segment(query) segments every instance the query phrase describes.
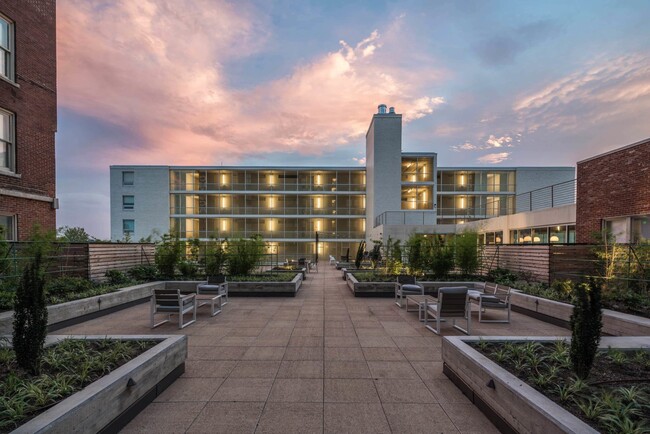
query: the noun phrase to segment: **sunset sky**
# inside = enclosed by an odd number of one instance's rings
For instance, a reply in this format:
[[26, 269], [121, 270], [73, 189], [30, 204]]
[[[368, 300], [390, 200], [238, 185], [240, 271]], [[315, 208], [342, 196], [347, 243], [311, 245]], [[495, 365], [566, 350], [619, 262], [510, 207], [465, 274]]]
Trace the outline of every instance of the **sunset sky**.
[[397, 1], [323, 1], [117, 0], [57, 0], [58, 74], [57, 194], [61, 203], [57, 225], [83, 226], [94, 236], [109, 238], [109, 164], [212, 165], [358, 165], [364, 162], [366, 129], [378, 104], [385, 103], [404, 115], [403, 150], [438, 152], [440, 166], [500, 166], [573, 165], [580, 159], [650, 137], [650, 1]]

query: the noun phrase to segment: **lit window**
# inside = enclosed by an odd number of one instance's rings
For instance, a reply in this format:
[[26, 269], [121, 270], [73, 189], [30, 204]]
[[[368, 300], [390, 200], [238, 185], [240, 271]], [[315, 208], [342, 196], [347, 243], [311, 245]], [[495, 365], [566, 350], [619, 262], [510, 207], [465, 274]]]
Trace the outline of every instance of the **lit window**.
[[127, 195], [123, 196], [123, 209], [126, 210], [133, 210], [134, 208], [134, 196], [132, 195]]
[[135, 220], [130, 219], [128, 219], [123, 220], [123, 231], [124, 235], [133, 235], [135, 231]]
[[15, 117], [13, 113], [4, 110], [0, 110], [0, 170], [11, 171], [11, 172], [15, 171], [14, 167], [15, 157]]
[[122, 173], [122, 185], [129, 186], [134, 185], [134, 172], [130, 171], [125, 171], [123, 172]]
[[0, 16], [0, 75], [9, 80], [14, 81], [15, 74], [14, 71], [14, 23], [2, 16]]
[[15, 216], [10, 216], [0, 215], [0, 240], [4, 240], [13, 241], [15, 240]]

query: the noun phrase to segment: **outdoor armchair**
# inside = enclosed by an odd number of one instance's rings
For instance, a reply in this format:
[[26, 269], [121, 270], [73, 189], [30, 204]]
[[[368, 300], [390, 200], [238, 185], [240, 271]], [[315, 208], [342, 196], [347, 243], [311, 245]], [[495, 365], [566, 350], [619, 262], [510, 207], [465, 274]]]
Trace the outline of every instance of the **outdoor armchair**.
[[199, 283], [197, 286], [197, 294], [209, 294], [222, 295], [223, 297], [222, 305], [228, 304], [228, 283], [225, 275], [221, 274], [217, 274], [219, 275], [208, 276], [206, 282]]
[[[151, 328], [154, 328], [171, 320], [171, 315], [176, 313], [179, 317], [179, 330], [195, 322], [196, 320], [196, 295], [192, 294], [182, 295], [179, 289], [154, 289], [151, 299], [150, 306], [150, 316]], [[162, 313], [167, 314], [167, 319], [155, 324], [155, 314]], [[184, 315], [191, 312], [192, 314], [192, 320], [184, 323]]]
[[[471, 323], [471, 310], [466, 287], [443, 287], [438, 290], [438, 299], [437, 303], [428, 304], [425, 299], [424, 314], [424, 319], [425, 327], [437, 334], [440, 334], [441, 321], [448, 319], [452, 319], [452, 324], [454, 328], [466, 334], [470, 335]], [[467, 328], [466, 330], [456, 325], [456, 318], [464, 318], [467, 322]], [[429, 319], [431, 315], [435, 319], [436, 327], [429, 326]]]
[[424, 287], [416, 282], [416, 276], [404, 275], [399, 275], [395, 284], [395, 304], [402, 308], [404, 299], [407, 295], [424, 295]]
[[[493, 292], [489, 293], [480, 294], [478, 299], [479, 309], [479, 322], [492, 323], [510, 323], [511, 313], [511, 309], [510, 296], [511, 288], [503, 285], [495, 285]], [[483, 319], [483, 314], [486, 309], [497, 309], [506, 311], [506, 319], [489, 320]]]

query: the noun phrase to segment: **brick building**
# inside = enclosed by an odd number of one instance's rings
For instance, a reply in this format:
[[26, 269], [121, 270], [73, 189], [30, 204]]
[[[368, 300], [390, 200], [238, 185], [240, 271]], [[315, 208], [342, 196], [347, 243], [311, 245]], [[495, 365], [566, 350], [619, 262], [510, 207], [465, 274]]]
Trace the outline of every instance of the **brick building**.
[[650, 138], [582, 161], [577, 163], [577, 190], [576, 223], [577, 241], [584, 243], [593, 242], [592, 233], [606, 229], [616, 236], [617, 241], [624, 243], [637, 241], [641, 238], [650, 239]]
[[55, 167], [55, 134], [57, 126], [56, 97], [56, 0], [0, 0], [0, 224], [7, 239], [25, 240], [36, 223], [48, 230], [56, 228]]

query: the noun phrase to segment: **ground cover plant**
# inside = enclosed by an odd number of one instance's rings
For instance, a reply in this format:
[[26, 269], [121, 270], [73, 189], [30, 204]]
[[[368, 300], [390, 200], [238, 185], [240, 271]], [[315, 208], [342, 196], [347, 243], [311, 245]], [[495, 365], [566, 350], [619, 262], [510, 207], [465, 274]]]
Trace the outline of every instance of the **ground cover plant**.
[[596, 354], [593, 366], [588, 377], [583, 380], [573, 374], [569, 345], [563, 340], [552, 343], [528, 342], [496, 342], [480, 341], [472, 345], [479, 351], [495, 362], [598, 430], [609, 433], [650, 433], [650, 353], [644, 350], [632, 351], [623, 351], [612, 349], [605, 351], [600, 351]]
[[259, 274], [247, 275], [228, 276], [228, 281], [231, 282], [291, 282], [295, 278], [296, 274], [283, 272], [277, 273]]
[[6, 347], [0, 349], [0, 432], [9, 432], [64, 399], [154, 346], [156, 341], [78, 340], [69, 339], [44, 349], [40, 375], [30, 375], [18, 366], [13, 349]]

